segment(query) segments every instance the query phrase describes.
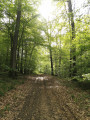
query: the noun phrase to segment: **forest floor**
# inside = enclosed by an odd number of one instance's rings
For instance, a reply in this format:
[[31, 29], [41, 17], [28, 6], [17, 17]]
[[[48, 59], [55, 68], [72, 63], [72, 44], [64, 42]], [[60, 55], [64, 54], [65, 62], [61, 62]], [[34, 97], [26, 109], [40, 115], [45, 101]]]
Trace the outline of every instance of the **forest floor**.
[[1, 97], [0, 98], [0, 120], [90, 120], [90, 114], [89, 116], [90, 110], [89, 97], [89, 91], [87, 90], [83, 90], [79, 88], [72, 85], [74, 83], [70, 83], [70, 81], [63, 80], [53, 76], [41, 75], [32, 76], [27, 76], [23, 79], [26, 79], [26, 81], [24, 84], [17, 86], [16, 87], [16, 88], [6, 93], [5, 96]]

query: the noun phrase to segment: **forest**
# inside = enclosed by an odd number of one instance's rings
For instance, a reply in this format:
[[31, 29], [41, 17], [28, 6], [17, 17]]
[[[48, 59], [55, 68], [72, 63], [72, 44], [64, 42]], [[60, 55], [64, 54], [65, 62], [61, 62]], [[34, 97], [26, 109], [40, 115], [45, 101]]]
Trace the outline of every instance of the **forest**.
[[0, 0], [0, 120], [90, 120], [90, 0]]
[[80, 1], [78, 4], [78, 0], [74, 1], [75, 0], [52, 0], [48, 2], [43, 0], [0, 0], [0, 74], [7, 74], [11, 77], [15, 78], [18, 74], [41, 74], [39, 73], [45, 74], [49, 74], [57, 76], [64, 78], [71, 77], [76, 79], [84, 77], [86, 79], [90, 80], [90, 4], [89, 0], [84, 1]]

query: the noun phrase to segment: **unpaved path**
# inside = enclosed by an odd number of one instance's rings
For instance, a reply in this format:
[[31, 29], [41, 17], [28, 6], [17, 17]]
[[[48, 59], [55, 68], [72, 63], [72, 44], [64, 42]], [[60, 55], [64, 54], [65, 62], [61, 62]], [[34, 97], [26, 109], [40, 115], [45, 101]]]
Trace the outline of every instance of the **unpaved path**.
[[28, 93], [27, 97], [25, 98], [25, 102], [22, 109], [19, 114], [14, 120], [83, 120], [87, 119], [83, 116], [83, 112], [79, 111], [78, 107], [75, 105], [73, 103], [69, 98], [69, 96], [67, 94], [67, 89], [61, 85], [60, 84], [57, 80], [50, 76], [50, 77], [45, 76], [42, 76], [38, 77], [32, 77], [32, 79], [30, 83], [32, 87]]
[[[16, 89], [9, 91], [5, 96], [1, 97], [0, 98], [0, 120], [90, 120], [90, 119], [89, 115], [87, 116], [89, 113], [89, 106], [86, 110], [87, 105], [89, 105], [89, 101], [87, 97], [88, 94], [83, 92], [82, 89], [80, 92], [78, 88], [77, 88], [74, 90], [69, 89], [66, 85], [63, 85], [64, 81], [52, 76], [48, 76], [43, 75], [39, 76], [27, 76], [24, 78], [26, 82], [23, 84], [16, 87]], [[76, 104], [74, 100], [72, 99], [74, 96], [75, 94], [75, 100], [77, 100], [77, 93], [79, 96], [83, 94], [86, 95], [86, 100], [85, 98], [82, 102], [81, 99], [83, 98], [80, 98], [80, 100], [83, 106], [84, 106], [83, 109], [81, 109], [79, 104]], [[85, 107], [84, 104], [87, 104]]]

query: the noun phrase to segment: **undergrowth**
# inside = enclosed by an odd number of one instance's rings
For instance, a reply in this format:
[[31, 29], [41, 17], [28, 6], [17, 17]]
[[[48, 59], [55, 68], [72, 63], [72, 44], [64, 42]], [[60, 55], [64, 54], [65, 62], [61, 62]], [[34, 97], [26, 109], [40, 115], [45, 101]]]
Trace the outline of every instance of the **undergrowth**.
[[20, 78], [13, 79], [8, 77], [9, 76], [1, 76], [0, 74], [0, 96], [4, 96], [6, 92], [11, 91], [9, 90], [15, 89], [15, 86], [18, 85], [23, 84], [24, 83], [24, 79]]
[[81, 110], [86, 110], [86, 114], [85, 112], [86, 116], [90, 116], [89, 110], [90, 106], [89, 102], [90, 103], [89, 101], [90, 97], [90, 80], [82, 80], [82, 78], [78, 79], [79, 80], [75, 79], [77, 80], [70, 78], [63, 78], [65, 79], [60, 79], [60, 83], [65, 86], [69, 89], [68, 94], [70, 94], [71, 97], [69, 98], [71, 99], [79, 106]]

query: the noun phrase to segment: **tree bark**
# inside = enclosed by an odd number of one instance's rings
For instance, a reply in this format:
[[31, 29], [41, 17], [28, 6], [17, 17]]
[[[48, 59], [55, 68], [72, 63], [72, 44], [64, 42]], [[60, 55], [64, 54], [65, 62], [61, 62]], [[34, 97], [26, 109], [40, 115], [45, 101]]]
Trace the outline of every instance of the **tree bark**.
[[60, 78], [61, 74], [60, 72], [61, 72], [60, 68], [61, 70], [61, 40], [60, 40], [59, 53], [59, 76]]
[[27, 41], [25, 41], [25, 55], [24, 68], [24, 74], [27, 74], [27, 52], [28, 54], [27, 47]]
[[76, 68], [76, 54], [75, 56], [76, 51], [76, 47], [77, 46], [73, 45], [72, 41], [74, 40], [75, 36], [75, 26], [73, 13], [71, 0], [68, 0], [68, 4], [69, 14], [69, 18], [70, 22], [69, 20], [71, 27], [72, 35], [70, 45], [70, 78], [72, 76], [76, 76], [77, 71]]
[[13, 46], [11, 50], [11, 58], [12, 62], [11, 60], [11, 65], [12, 73], [11, 71], [12, 75], [10, 76], [15, 77], [16, 75], [16, 58], [17, 44], [18, 38], [20, 25], [21, 11], [21, 0], [18, 0], [18, 4], [17, 13], [16, 23], [14, 36], [13, 41]]
[[24, 74], [23, 73], [23, 38], [22, 41], [22, 47], [21, 56], [21, 60], [20, 69], [20, 73]]
[[21, 35], [19, 39], [17, 51], [17, 65], [16, 65], [19, 72], [20, 68], [20, 62], [19, 64], [20, 58], [19, 52], [20, 50], [21, 42], [23, 42], [23, 38], [25, 26], [24, 24], [23, 26]]
[[52, 55], [52, 51], [50, 47], [50, 55], [51, 67], [51, 75], [54, 75], [53, 70], [53, 62]]

